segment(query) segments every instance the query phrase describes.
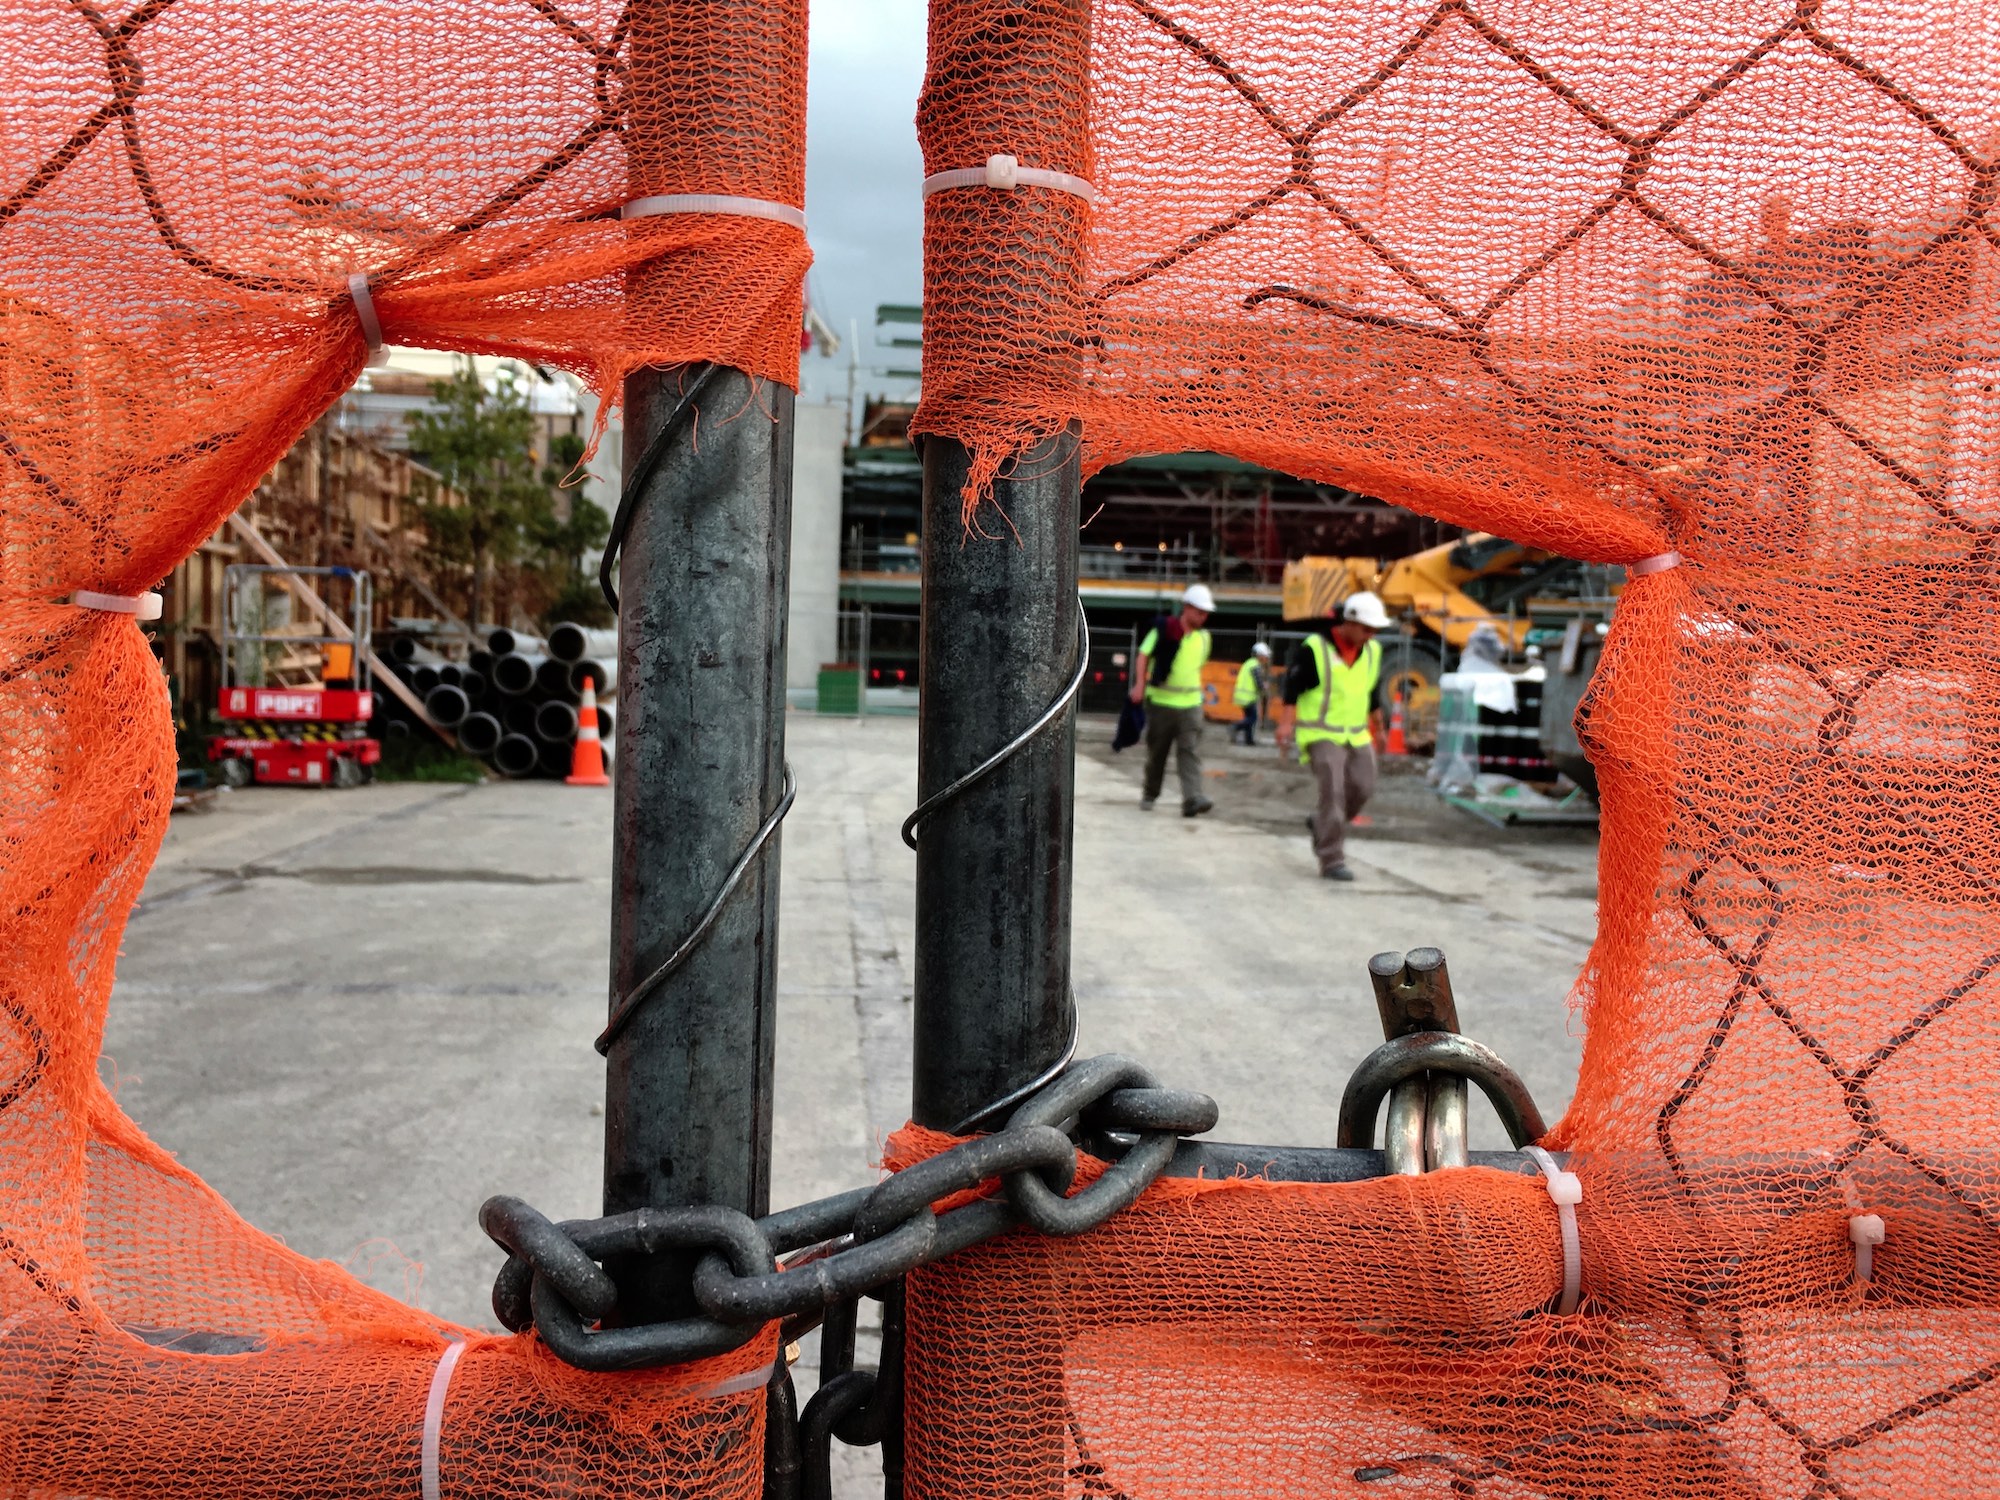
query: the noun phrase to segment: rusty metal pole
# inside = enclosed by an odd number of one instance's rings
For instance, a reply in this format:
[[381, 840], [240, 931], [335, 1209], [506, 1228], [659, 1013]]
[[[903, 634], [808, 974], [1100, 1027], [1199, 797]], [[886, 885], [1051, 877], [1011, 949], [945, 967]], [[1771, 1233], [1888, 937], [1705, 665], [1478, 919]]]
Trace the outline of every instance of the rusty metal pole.
[[[625, 382], [627, 473], [671, 419], [685, 390], [702, 377], [699, 430], [685, 420], [673, 432], [634, 505], [620, 560], [620, 752], [615, 759], [611, 987], [614, 1006], [684, 941], [782, 794], [785, 634], [792, 458], [792, 391], [739, 370], [644, 369]], [[705, 939], [608, 1044], [603, 1211], [713, 1203], [759, 1215], [768, 1209], [779, 859], [774, 840], [750, 868]], [[801, 203], [805, 0], [642, 0], [630, 7], [627, 145], [631, 196], [700, 193], [770, 197], [773, 182], [795, 182]], [[688, 1266], [663, 1257], [610, 1267], [620, 1284], [619, 1320], [635, 1324], [688, 1313]], [[635, 306], [675, 295], [670, 267], [632, 272], [626, 294]]]

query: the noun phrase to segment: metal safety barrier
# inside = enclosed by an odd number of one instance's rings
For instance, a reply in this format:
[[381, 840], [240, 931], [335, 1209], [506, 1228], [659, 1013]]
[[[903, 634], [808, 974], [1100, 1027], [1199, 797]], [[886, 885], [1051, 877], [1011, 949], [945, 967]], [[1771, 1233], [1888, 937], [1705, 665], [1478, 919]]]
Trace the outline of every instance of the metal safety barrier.
[[[1086, 1234], [1129, 1207], [1161, 1176], [1234, 1176], [1330, 1183], [1417, 1172], [1429, 1166], [1481, 1165], [1528, 1173], [1540, 1170], [1522, 1151], [1470, 1153], [1466, 1140], [1466, 1081], [1480, 1084], [1518, 1148], [1546, 1133], [1541, 1117], [1522, 1081], [1493, 1052], [1460, 1035], [1444, 957], [1436, 948], [1376, 955], [1369, 968], [1388, 1039], [1354, 1071], [1341, 1100], [1339, 1144], [1334, 1148], [1262, 1147], [1189, 1140], [1215, 1127], [1218, 1107], [1207, 1095], [1162, 1087], [1139, 1063], [1111, 1054], [1071, 1063], [1013, 1108], [1003, 1129], [962, 1141], [896, 1172], [885, 1181], [756, 1218], [718, 1205], [640, 1211], [555, 1223], [516, 1197], [492, 1197], [480, 1210], [480, 1226], [509, 1255], [494, 1283], [493, 1310], [509, 1330], [534, 1328], [554, 1354], [581, 1369], [619, 1372], [725, 1354], [777, 1321], [783, 1348], [821, 1327], [820, 1387], [801, 1413], [782, 1356], [769, 1384], [765, 1495], [772, 1500], [829, 1500], [832, 1442], [881, 1447], [890, 1493], [900, 1493], [904, 1275], [1023, 1226], [1054, 1237]], [[635, 1258], [685, 1269], [679, 1302], [700, 1311], [663, 1321], [621, 1324], [618, 1284], [605, 1265]], [[883, 1302], [882, 1353], [874, 1371], [853, 1366], [859, 1299], [869, 1294]], [[1106, 1164], [1098, 1176], [1072, 1194], [1085, 1154]], [[1389, 1099], [1384, 1149], [1370, 1148], [1376, 1114]], [[940, 1211], [935, 1206], [998, 1182], [1000, 1190]]]

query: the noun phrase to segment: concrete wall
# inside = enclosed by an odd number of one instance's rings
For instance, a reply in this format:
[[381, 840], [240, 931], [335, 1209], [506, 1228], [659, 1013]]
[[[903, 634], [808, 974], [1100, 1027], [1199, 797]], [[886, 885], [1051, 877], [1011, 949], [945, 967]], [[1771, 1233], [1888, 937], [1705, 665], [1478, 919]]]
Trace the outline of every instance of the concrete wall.
[[837, 659], [841, 527], [842, 454], [847, 415], [841, 406], [800, 403], [796, 406], [788, 641], [788, 688], [815, 688], [819, 666]]

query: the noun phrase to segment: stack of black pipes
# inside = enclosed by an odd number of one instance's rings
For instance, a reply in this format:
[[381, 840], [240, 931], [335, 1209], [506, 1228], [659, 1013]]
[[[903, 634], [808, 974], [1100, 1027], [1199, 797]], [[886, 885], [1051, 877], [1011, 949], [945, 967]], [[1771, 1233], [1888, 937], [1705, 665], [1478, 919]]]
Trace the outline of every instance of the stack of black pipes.
[[[447, 660], [409, 635], [389, 638], [384, 656], [392, 669], [420, 696], [432, 721], [455, 734], [461, 751], [482, 758], [505, 778], [560, 777], [570, 774], [578, 725], [578, 706], [586, 679], [593, 683], [597, 694], [599, 731], [609, 763], [616, 712], [605, 701], [615, 695], [617, 666], [616, 632], [563, 623], [551, 628], [546, 639], [505, 628], [490, 629], [483, 648], [472, 649], [463, 663]], [[377, 692], [378, 732], [392, 738], [418, 731], [412, 716], [391, 693]]]

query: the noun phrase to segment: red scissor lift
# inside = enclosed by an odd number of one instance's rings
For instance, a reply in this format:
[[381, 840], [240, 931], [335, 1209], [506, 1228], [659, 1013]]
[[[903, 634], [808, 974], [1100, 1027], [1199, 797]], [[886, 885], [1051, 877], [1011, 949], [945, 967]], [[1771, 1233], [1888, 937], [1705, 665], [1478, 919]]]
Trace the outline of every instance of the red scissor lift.
[[[371, 582], [367, 571], [337, 567], [277, 567], [235, 563], [225, 570], [223, 677], [217, 713], [237, 730], [211, 739], [208, 752], [224, 785], [252, 784], [354, 786], [369, 780], [382, 748], [366, 731], [375, 708], [370, 673]], [[318, 618], [313, 626], [294, 625], [294, 609]], [[326, 581], [318, 592], [303, 581], [309, 577]]]

